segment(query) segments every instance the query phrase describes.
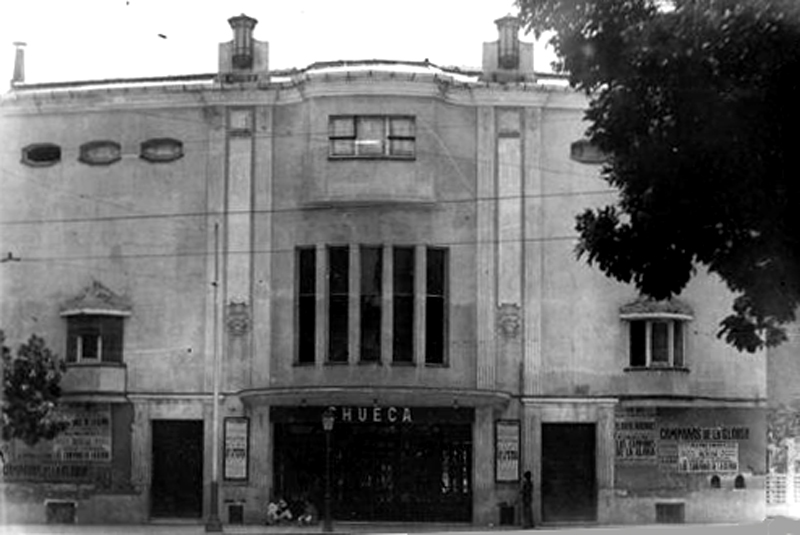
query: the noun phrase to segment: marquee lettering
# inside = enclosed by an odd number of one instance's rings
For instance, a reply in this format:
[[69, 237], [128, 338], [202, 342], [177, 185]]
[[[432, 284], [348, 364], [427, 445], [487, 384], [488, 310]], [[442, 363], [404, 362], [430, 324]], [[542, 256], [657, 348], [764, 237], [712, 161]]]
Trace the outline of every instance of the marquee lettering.
[[344, 423], [395, 423], [399, 421], [402, 423], [413, 423], [412, 410], [408, 407], [343, 407], [339, 408], [340, 421]]

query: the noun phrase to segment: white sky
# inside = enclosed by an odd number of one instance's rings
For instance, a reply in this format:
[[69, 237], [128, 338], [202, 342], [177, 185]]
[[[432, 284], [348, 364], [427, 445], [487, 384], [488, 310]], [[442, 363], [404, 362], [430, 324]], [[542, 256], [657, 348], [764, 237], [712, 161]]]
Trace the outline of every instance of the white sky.
[[[231, 41], [233, 35], [226, 19], [243, 13], [259, 20], [253, 34], [256, 39], [270, 42], [270, 69], [304, 67], [316, 61], [368, 59], [386, 59], [420, 61], [426, 59], [441, 66], [481, 67], [482, 42], [497, 40], [497, 31], [493, 20], [516, 11], [511, 0], [139, 0], [5, 0], [0, 19], [0, 92], [4, 92], [13, 73], [14, 41], [26, 41], [26, 82], [39, 82], [174, 75], [217, 72], [217, 43]], [[537, 71], [547, 71], [552, 57], [537, 46], [535, 65]], [[522, 35], [523, 41], [532, 41], [534, 37]]]

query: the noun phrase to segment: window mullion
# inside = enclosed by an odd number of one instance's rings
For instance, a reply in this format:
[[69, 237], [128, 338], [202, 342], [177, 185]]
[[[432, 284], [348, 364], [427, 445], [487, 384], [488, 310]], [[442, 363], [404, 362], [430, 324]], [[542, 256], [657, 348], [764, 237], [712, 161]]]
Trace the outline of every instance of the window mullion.
[[383, 116], [383, 129], [384, 133], [382, 142], [383, 146], [383, 155], [386, 156], [391, 154], [391, 149], [390, 147], [391, 143], [390, 139], [391, 135], [390, 127], [391, 128], [390, 122], [390, 118], [387, 116]]
[[329, 333], [329, 329], [327, 319], [328, 315], [327, 312], [329, 304], [328, 293], [328, 260], [326, 246], [323, 244], [317, 244], [316, 249], [316, 331], [315, 356], [314, 359], [315, 365], [320, 365], [327, 362], [327, 348]]
[[393, 325], [394, 312], [393, 305], [394, 286], [393, 275], [393, 247], [390, 245], [382, 247], [383, 257], [382, 309], [381, 328], [381, 362], [392, 362], [393, 356], [393, 338], [394, 334]]
[[424, 365], [426, 358], [426, 349], [425, 345], [426, 335], [426, 309], [425, 305], [427, 292], [426, 287], [426, 279], [427, 263], [426, 250], [425, 246], [417, 245], [415, 253], [414, 304], [414, 362], [418, 365]]
[[358, 244], [354, 243], [349, 243], [349, 293], [348, 302], [349, 326], [350, 324], [348, 346], [349, 344], [348, 357], [348, 362], [352, 364], [353, 360], [359, 360], [361, 355], [360, 346], [361, 327], [360, 316], [361, 275], [360, 248]]
[[674, 321], [667, 321], [667, 340], [668, 366], [673, 367], [674, 365]]
[[652, 321], [645, 321], [645, 346], [646, 366], [651, 368], [652, 364]]

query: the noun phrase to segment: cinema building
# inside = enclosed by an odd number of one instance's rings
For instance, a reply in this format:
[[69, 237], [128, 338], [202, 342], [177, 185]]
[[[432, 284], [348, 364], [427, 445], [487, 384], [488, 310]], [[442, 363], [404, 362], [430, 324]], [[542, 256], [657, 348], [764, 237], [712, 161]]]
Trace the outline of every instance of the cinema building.
[[418, 521], [482, 525], [518, 523], [517, 495], [523, 472], [533, 472], [535, 522], [638, 523], [760, 520], [764, 512], [766, 363], [763, 355], [738, 354], [716, 337], [719, 322], [733, 300], [721, 282], [700, 272], [683, 294], [668, 302], [652, 302], [575, 258], [575, 214], [614, 201], [615, 193], [598, 177], [605, 156], [583, 140], [586, 97], [532, 71], [532, 45], [518, 40], [516, 19], [499, 19], [499, 41], [483, 44], [483, 68], [470, 71], [421, 62], [340, 61], [287, 71], [270, 71], [267, 43], [253, 39], [254, 18], [230, 18], [235, 40], [220, 45], [218, 73], [164, 78], [32, 84], [22, 79], [22, 50], [13, 87], [0, 100], [2, 157], [0, 323], [12, 347], [36, 333], [67, 361], [62, 411], [73, 423], [62, 436], [33, 448], [4, 444], [3, 489], [8, 523], [71, 521], [79, 523], [140, 523], [178, 517], [205, 522], [216, 510], [222, 523], [262, 523], [267, 500], [306, 498], [323, 511], [324, 488], [330, 486], [333, 521]]

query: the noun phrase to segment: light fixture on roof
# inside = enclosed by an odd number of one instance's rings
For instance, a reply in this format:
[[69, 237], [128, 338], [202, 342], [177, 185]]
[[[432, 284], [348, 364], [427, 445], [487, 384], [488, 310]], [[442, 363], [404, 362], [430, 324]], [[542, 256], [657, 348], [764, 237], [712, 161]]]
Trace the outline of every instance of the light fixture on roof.
[[233, 45], [232, 62], [233, 66], [238, 69], [248, 69], [252, 68], [253, 62], [253, 46], [252, 31], [258, 21], [243, 14], [230, 18], [228, 21], [234, 33]]
[[518, 35], [520, 24], [518, 19], [510, 14], [495, 21], [499, 32], [498, 63], [502, 69], [514, 70], [519, 68], [520, 54], [520, 49]]

